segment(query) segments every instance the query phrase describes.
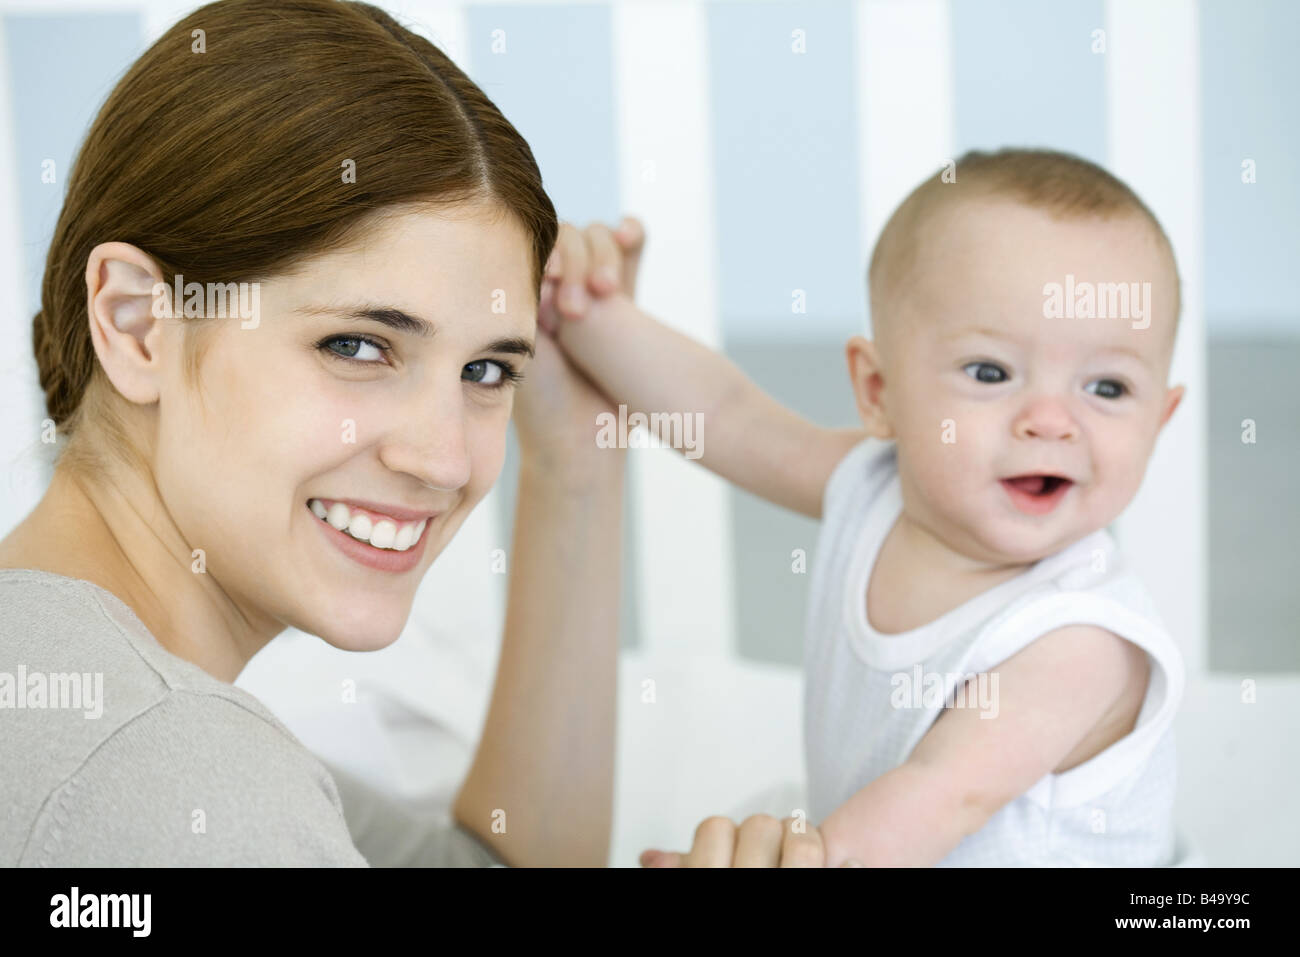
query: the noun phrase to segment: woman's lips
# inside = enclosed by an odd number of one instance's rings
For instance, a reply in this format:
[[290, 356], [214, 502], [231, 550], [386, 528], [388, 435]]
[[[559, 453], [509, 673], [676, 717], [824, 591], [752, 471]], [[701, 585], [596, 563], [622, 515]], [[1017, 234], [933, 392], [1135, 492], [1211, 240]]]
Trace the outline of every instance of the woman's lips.
[[1053, 511], [1073, 486], [1073, 481], [1061, 477], [1039, 474], [1017, 476], [1001, 480], [1001, 484], [1017, 509], [1025, 514], [1038, 516], [1047, 514]]
[[405, 551], [379, 548], [362, 541], [318, 518], [309, 508], [311, 520], [334, 545], [347, 556], [360, 564], [377, 570], [398, 573], [409, 571], [420, 563], [433, 520], [428, 522], [419, 539]]

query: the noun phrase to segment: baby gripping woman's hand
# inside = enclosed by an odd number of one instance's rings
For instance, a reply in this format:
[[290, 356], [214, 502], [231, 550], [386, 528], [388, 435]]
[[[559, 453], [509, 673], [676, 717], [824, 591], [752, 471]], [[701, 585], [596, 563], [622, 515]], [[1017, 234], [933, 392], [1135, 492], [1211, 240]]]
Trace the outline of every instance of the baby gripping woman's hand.
[[592, 296], [601, 297], [619, 290], [633, 299], [639, 261], [645, 238], [643, 225], [634, 217], [625, 217], [614, 230], [601, 223], [591, 223], [582, 231], [567, 223], [561, 223], [555, 247], [545, 270], [538, 317], [539, 325], [546, 331], [553, 334], [560, 321], [578, 319], [586, 313]]
[[[596, 385], [564, 355], [554, 335], [538, 335], [535, 356], [516, 398], [513, 417], [525, 459], [547, 462], [552, 470], [567, 465], [581, 475], [591, 470], [586, 463], [593, 456], [609, 458], [596, 439], [601, 414], [614, 412], [609, 402]], [[574, 318], [588, 309], [587, 288], [602, 297], [620, 291], [632, 295], [644, 234], [640, 221], [626, 217], [615, 231], [594, 222], [581, 232], [568, 223], [561, 223], [555, 247], [544, 274], [537, 324], [547, 333], [554, 333], [561, 319]], [[575, 314], [568, 306], [576, 293], [582, 310]], [[561, 313], [555, 312], [558, 291]]]
[[[796, 818], [790, 817], [779, 821], [772, 816], [760, 814], [747, 818], [738, 829], [730, 819], [718, 816], [705, 819], [696, 830], [692, 849], [685, 854], [652, 850], [645, 851], [639, 859], [643, 867], [825, 867], [825, 845], [819, 830], [803, 821], [796, 828]], [[861, 866], [852, 861], [844, 866]]]

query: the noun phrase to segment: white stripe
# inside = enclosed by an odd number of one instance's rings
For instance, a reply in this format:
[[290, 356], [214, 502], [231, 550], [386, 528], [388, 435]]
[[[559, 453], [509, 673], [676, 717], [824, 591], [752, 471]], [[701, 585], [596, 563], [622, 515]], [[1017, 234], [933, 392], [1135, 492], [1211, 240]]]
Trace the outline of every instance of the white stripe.
[[1199, 30], [1196, 4], [1187, 1], [1171, 3], [1161, 0], [1110, 0], [1106, 3], [1108, 152], [1109, 167], [1138, 193], [1157, 216], [1172, 241], [1182, 280], [1182, 318], [1169, 381], [1189, 388], [1181, 405], [1159, 439], [1141, 491], [1116, 528], [1124, 551], [1151, 592], [1192, 673], [1205, 667], [1208, 608], [1207, 592], [1206, 333], [1203, 306], [1203, 212]]
[[144, 35], [141, 54], [170, 28], [194, 10], [206, 4], [193, 0], [148, 0], [147, 3], [136, 4], [142, 15]]
[[464, 72], [469, 73], [470, 54], [468, 21], [463, 4], [446, 0], [383, 0], [379, 5], [401, 23], [432, 42], [452, 59]]
[[867, 263], [874, 244], [891, 213], [921, 180], [940, 169], [952, 156], [954, 137], [950, 10], [947, 0], [861, 0], [856, 4], [858, 121], [861, 163], [860, 194], [864, 296]]
[[0, 176], [0, 289], [5, 290], [3, 314], [0, 318], [6, 342], [13, 344], [0, 359], [0, 407], [6, 410], [7, 425], [0, 433], [0, 467], [6, 478], [0, 489], [0, 538], [6, 535], [38, 503], [47, 482], [54, 447], [40, 443], [40, 430], [45, 412], [36, 365], [31, 350], [31, 315], [26, 298], [26, 269], [34, 270], [39, 277], [43, 272], [44, 260], [29, 261], [44, 250], [22, 248], [21, 186], [30, 189], [62, 189], [62, 179], [69, 171], [61, 165], [56, 170], [60, 185], [42, 185], [40, 168], [18, 168], [17, 132], [14, 123], [4, 20], [0, 17], [0, 170], [5, 171]]
[[[638, 301], [658, 318], [714, 348], [720, 344], [717, 275], [705, 14], [703, 6], [653, 3], [640, 0], [613, 7], [613, 34], [622, 208], [641, 219], [647, 228], [647, 250], [638, 284]], [[636, 516], [643, 642], [646, 651], [690, 655], [724, 655], [734, 649], [729, 500], [724, 482], [675, 451], [630, 450], [639, 490], [639, 508]], [[703, 442], [707, 448], [709, 423], [703, 423]]]
[[141, 12], [146, 4], [141, 0], [0, 0], [0, 15], [18, 15], [25, 16], [36, 15], [57, 17], [79, 13], [92, 14]]

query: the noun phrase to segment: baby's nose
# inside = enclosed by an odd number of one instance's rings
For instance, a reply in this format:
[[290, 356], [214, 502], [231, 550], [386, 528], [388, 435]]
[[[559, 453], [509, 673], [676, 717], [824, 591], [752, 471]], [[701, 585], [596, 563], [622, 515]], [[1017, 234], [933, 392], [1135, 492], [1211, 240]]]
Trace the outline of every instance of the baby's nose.
[[1013, 428], [1014, 434], [1019, 438], [1033, 438], [1053, 440], [1072, 440], [1077, 438], [1079, 434], [1078, 424], [1063, 403], [1056, 399], [1045, 397], [1030, 402], [1022, 411], [1015, 421]]

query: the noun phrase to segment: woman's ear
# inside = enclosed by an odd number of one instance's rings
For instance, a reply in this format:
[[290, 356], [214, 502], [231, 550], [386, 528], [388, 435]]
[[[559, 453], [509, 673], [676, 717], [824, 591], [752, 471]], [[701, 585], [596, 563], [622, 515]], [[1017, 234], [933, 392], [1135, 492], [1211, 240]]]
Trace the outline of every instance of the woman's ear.
[[875, 343], [861, 336], [853, 336], [846, 345], [846, 354], [849, 373], [861, 420], [868, 433], [877, 438], [884, 439], [894, 439], [894, 432], [888, 420], [882, 401], [884, 385], [883, 370]]
[[165, 318], [170, 316], [170, 298], [160, 269], [153, 259], [137, 247], [122, 242], [109, 242], [95, 246], [88, 258], [85, 276], [91, 337], [97, 356], [112, 384], [129, 402], [148, 404], [158, 401], [160, 389], [158, 353]]

